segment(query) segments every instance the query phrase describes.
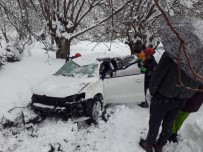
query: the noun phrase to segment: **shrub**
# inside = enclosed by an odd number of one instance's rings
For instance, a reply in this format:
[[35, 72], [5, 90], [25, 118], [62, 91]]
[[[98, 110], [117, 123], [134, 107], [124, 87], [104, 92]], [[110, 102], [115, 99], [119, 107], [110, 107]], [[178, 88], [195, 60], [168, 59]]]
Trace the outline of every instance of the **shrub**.
[[23, 49], [18, 46], [11, 46], [9, 45], [5, 48], [0, 48], [0, 66], [4, 65], [5, 62], [13, 62], [20, 61], [22, 59]]

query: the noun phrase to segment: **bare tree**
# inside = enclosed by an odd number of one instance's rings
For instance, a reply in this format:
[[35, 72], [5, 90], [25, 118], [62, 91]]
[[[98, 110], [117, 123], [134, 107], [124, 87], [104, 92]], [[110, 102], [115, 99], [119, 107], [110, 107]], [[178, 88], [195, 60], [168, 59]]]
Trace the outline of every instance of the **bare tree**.
[[[0, 0], [0, 5], [4, 15], [4, 20], [17, 31], [19, 36], [18, 40], [31, 39], [31, 35], [32, 35], [39, 40], [39, 36], [43, 36], [42, 40], [48, 32], [51, 36], [51, 43], [57, 46], [56, 57], [59, 58], [66, 58], [70, 53], [70, 46], [73, 39], [81, 37], [94, 39], [94, 41], [111, 41], [116, 39], [120, 39], [122, 40], [127, 38], [127, 43], [131, 50], [131, 54], [134, 54], [135, 50], [140, 47], [140, 43], [137, 43], [138, 41], [145, 45], [151, 43], [155, 44], [157, 40], [156, 37], [156, 21], [162, 16], [155, 5], [153, 0], [16, 0]], [[197, 15], [196, 12], [188, 8], [180, 3], [180, 0], [172, 0], [168, 1], [159, 1], [163, 7], [166, 14], [170, 15], [174, 13], [184, 15]], [[0, 26], [4, 27], [8, 26]]]
[[9, 24], [7, 19], [5, 15], [4, 16], [4, 12], [1, 8], [0, 11], [0, 29], [7, 43], [9, 42], [9, 39], [7, 35], [7, 32], [9, 28], [7, 27]]
[[55, 42], [58, 48], [56, 55], [57, 58], [66, 58], [70, 53], [70, 45], [72, 40], [92, 29], [96, 27], [100, 26], [105, 22], [109, 20], [113, 15], [117, 14], [133, 1], [134, 0], [127, 0], [126, 2], [119, 6], [115, 9], [109, 14], [105, 16], [99, 15], [98, 16], [99, 12], [96, 13], [95, 12], [99, 10], [103, 7], [108, 5], [108, 1], [106, 0], [65, 0], [61, 1], [53, 0], [38, 0], [39, 3], [41, 7], [41, 11], [44, 15], [45, 20], [47, 21], [47, 25], [49, 30], [52, 37], [52, 43], [54, 43]]
[[[122, 10], [123, 12], [121, 16], [115, 16], [114, 23], [115, 28], [114, 28], [116, 31], [117, 37], [127, 37], [127, 41], [125, 42], [129, 45], [131, 52], [131, 54], [133, 54], [137, 51], [141, 50], [149, 44], [157, 45], [158, 37], [156, 30], [157, 28], [157, 24], [159, 20], [162, 16], [161, 12], [158, 9], [153, 0], [134, 0], [131, 5], [126, 8], [127, 9]], [[188, 7], [182, 3], [183, 1], [178, 0], [162, 1], [158, 0], [164, 11], [168, 16], [178, 15], [185, 16], [200, 16], [200, 13], [198, 13], [198, 9], [195, 10]]]
[[133, 54], [144, 45], [146, 45], [150, 43], [152, 43], [152, 41], [155, 37], [156, 33], [154, 29], [154, 24], [160, 15], [160, 14], [157, 10], [152, 0], [134, 0], [131, 5], [124, 9], [122, 15], [118, 14], [121, 16], [116, 15], [114, 21], [114, 33], [115, 33], [114, 37], [121, 38], [127, 38], [126, 42], [129, 46], [131, 51], [131, 54]]
[[188, 66], [190, 71], [191, 71], [193, 77], [200, 81], [202, 81], [203, 80], [203, 76], [199, 74], [199, 73], [195, 71], [193, 66], [192, 65], [191, 57], [188, 52], [188, 48], [187, 48], [185, 39], [181, 35], [176, 29], [177, 28], [174, 28], [172, 23], [171, 23], [169, 18], [160, 5], [158, 1], [159, 0], [154, 0], [155, 4], [158, 8], [162, 14], [165, 20], [171, 31], [172, 32], [175, 34], [178, 39], [180, 43], [178, 53], [176, 59], [178, 66], [178, 74], [179, 82], [179, 86], [182, 87], [187, 88], [185, 89], [196, 91], [203, 92], [203, 90], [198, 89], [194, 89], [186, 86], [183, 82], [181, 76], [181, 63], [180, 59], [181, 55], [184, 55], [186, 58], [187, 67]]

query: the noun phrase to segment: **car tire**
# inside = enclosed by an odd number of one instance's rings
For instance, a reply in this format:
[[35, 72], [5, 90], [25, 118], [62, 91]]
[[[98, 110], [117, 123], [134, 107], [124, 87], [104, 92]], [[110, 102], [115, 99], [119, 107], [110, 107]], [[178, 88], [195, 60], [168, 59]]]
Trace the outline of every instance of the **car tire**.
[[90, 126], [91, 123], [98, 124], [98, 120], [100, 116], [102, 108], [101, 100], [99, 98], [95, 98], [91, 100], [89, 100], [87, 101], [86, 106], [86, 116], [91, 118], [87, 120], [87, 122]]

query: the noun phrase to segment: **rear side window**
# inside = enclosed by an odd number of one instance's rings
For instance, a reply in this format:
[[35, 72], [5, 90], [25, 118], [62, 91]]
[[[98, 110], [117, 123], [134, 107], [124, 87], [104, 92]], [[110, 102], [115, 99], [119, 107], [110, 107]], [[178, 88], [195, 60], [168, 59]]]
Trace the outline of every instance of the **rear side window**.
[[136, 60], [137, 57], [133, 56], [134, 55], [130, 55], [122, 58], [115, 58], [116, 61], [118, 66], [118, 69], [122, 69], [127, 66], [129, 65]]
[[113, 77], [118, 77], [127, 76], [141, 74], [140, 69], [138, 66], [138, 64], [134, 64], [125, 69], [122, 68], [124, 68], [131, 64], [131, 63], [135, 62], [135, 61], [137, 57], [132, 55], [127, 56], [122, 58], [115, 58], [115, 60], [117, 64], [118, 70], [117, 68], [116, 72], [113, 73]]
[[138, 66], [138, 64], [134, 64], [125, 69], [118, 70], [114, 73], [113, 77], [118, 77], [127, 76], [141, 74], [140, 69]]

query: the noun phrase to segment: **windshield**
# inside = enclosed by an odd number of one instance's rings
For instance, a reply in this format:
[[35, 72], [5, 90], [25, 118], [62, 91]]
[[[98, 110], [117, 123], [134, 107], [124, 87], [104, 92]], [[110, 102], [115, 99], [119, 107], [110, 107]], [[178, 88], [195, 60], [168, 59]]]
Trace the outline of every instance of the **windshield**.
[[69, 61], [65, 63], [55, 74], [56, 75], [60, 75], [72, 77], [84, 77], [82, 76], [93, 77], [95, 74], [95, 72], [98, 66], [97, 64], [91, 64], [83, 66], [80, 66], [76, 64], [76, 63], [72, 61]]

